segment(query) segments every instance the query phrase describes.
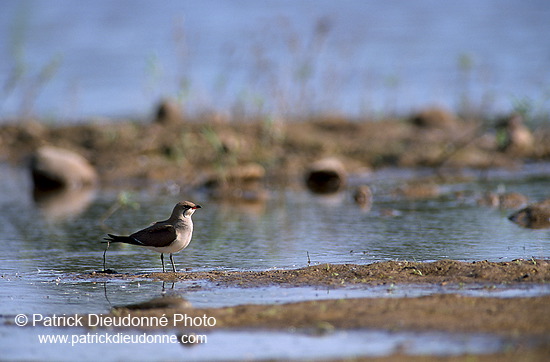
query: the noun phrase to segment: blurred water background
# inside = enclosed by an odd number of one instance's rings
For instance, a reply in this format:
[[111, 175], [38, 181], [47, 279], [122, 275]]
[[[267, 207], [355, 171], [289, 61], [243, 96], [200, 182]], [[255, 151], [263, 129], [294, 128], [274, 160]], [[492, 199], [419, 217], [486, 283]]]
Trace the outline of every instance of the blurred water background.
[[543, 0], [476, 1], [444, 2], [432, 0], [410, 1], [230, 1], [96, 1], [90, 2], [25, 0], [2, 2], [0, 14], [0, 116], [3, 120], [24, 117], [36, 117], [54, 122], [102, 117], [147, 117], [158, 98], [173, 97], [180, 101], [187, 114], [199, 114], [206, 111], [239, 116], [298, 116], [333, 113], [354, 117], [377, 117], [408, 112], [436, 104], [456, 111], [488, 114], [506, 112], [515, 109], [527, 110], [534, 115], [547, 115], [549, 111], [550, 77], [550, 4]]

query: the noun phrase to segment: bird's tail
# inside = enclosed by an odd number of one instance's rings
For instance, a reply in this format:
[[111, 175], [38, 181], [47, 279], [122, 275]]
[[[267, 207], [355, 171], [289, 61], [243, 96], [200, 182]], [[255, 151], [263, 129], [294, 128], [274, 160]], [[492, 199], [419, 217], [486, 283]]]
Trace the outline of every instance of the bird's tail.
[[119, 236], [111, 234], [106, 234], [109, 236], [104, 238], [104, 242], [103, 240], [102, 243], [116, 243], [118, 242], [130, 244], [135, 244], [137, 243], [133, 239], [128, 236]]

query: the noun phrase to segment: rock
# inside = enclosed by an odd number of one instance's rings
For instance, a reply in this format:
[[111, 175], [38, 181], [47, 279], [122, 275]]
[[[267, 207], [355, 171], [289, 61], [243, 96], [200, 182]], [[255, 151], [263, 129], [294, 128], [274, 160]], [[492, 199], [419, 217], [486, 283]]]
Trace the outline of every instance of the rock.
[[228, 173], [227, 176], [228, 181], [234, 183], [250, 182], [262, 180], [265, 176], [265, 171], [264, 167], [259, 164], [255, 163], [248, 163], [235, 168], [231, 168]]
[[531, 132], [524, 124], [524, 120], [522, 116], [518, 114], [513, 114], [500, 121], [497, 125], [497, 130], [499, 135], [499, 149], [504, 152], [519, 155], [528, 155], [534, 150], [534, 138]]
[[40, 122], [32, 120], [24, 122], [22, 126], [18, 135], [21, 141], [32, 143], [33, 141], [37, 141], [44, 138], [48, 131], [47, 126]]
[[31, 173], [35, 190], [41, 190], [46, 191], [66, 188], [77, 189], [93, 186], [97, 181], [98, 177], [96, 171], [84, 157], [72, 151], [65, 149], [49, 146], [43, 146], [36, 150], [32, 156], [30, 165]]
[[207, 187], [217, 187], [221, 185], [241, 185], [249, 183], [261, 182], [265, 176], [265, 171], [264, 167], [256, 163], [249, 163], [226, 169], [222, 172], [214, 172], [206, 177], [206, 180], [202, 183]]
[[426, 199], [438, 197], [440, 194], [440, 189], [438, 185], [432, 184], [426, 183], [428, 184], [411, 184], [402, 186], [396, 189], [394, 193], [404, 198], [413, 200], [418, 199]]
[[517, 209], [526, 205], [529, 199], [524, 195], [514, 192], [510, 192], [512, 193], [507, 193], [499, 195], [500, 208], [507, 209]]
[[528, 198], [520, 193], [512, 192], [508, 193], [498, 194], [492, 192], [488, 192], [477, 200], [477, 204], [481, 206], [496, 207], [503, 209], [517, 209], [527, 204]]
[[261, 165], [254, 163], [250, 163], [231, 168], [221, 173], [220, 172], [210, 175], [203, 184], [206, 188], [211, 198], [223, 201], [242, 202], [252, 203], [259, 202], [265, 202], [269, 196], [263, 185], [263, 180], [265, 176], [265, 169]]
[[155, 122], [164, 125], [175, 124], [183, 122], [183, 117], [180, 106], [176, 101], [170, 100], [162, 100], [158, 106], [155, 117]]
[[420, 112], [414, 115], [410, 118], [410, 122], [414, 125], [424, 128], [433, 128], [446, 129], [455, 127], [457, 123], [456, 117], [451, 113], [441, 108], [433, 107]]
[[520, 210], [509, 216], [509, 220], [523, 227], [535, 229], [548, 228], [550, 227], [550, 198], [541, 202], [532, 204]]
[[356, 188], [353, 195], [354, 200], [361, 208], [366, 210], [370, 210], [372, 206], [372, 202], [373, 196], [371, 188], [367, 185], [361, 185]]
[[225, 153], [226, 154], [237, 154], [241, 148], [242, 143], [240, 139], [234, 135], [229, 133], [227, 133], [219, 135], [219, 149]]
[[324, 194], [335, 193], [341, 190], [346, 184], [347, 180], [347, 176], [344, 165], [337, 158], [326, 158], [312, 163], [306, 172], [305, 177], [305, 183], [309, 190], [315, 193]]

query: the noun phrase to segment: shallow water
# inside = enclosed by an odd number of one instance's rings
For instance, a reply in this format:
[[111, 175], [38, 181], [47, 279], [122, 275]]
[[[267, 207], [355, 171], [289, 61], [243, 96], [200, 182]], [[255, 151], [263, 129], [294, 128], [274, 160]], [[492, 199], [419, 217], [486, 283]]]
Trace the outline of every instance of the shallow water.
[[[429, 354], [443, 356], [459, 355], [464, 353], [477, 354], [485, 354], [499, 351], [508, 346], [504, 339], [480, 334], [476, 335], [434, 333], [417, 333], [351, 330], [344, 330], [318, 335], [313, 335], [298, 331], [281, 332], [213, 331], [199, 336], [206, 336], [205, 343], [188, 346], [176, 342], [159, 344], [149, 343], [132, 344], [133, 353], [140, 356], [156, 356], [156, 360], [176, 360], [181, 359], [199, 361], [277, 359], [281, 360], [298, 359], [348, 358], [359, 356], [382, 356], [398, 352], [410, 355], [422, 355]], [[109, 345], [108, 360], [128, 360], [128, 346], [123, 344], [112, 344], [108, 345], [95, 343], [71, 345], [72, 334], [67, 343], [61, 344], [28, 345], [23, 351], [18, 348], [18, 341], [24, 338], [28, 338], [28, 334], [19, 329], [8, 334], [5, 327], [0, 327], [0, 333], [8, 347], [2, 352], [5, 359], [34, 359], [39, 346], [41, 361], [74, 361], [73, 353], [76, 348], [80, 351], [79, 361], [97, 361], [98, 354], [105, 356], [105, 347]], [[74, 335], [101, 334], [102, 332], [75, 329]], [[46, 334], [50, 332], [45, 328], [36, 328], [34, 332]], [[124, 335], [140, 335], [144, 332], [126, 331]], [[172, 331], [170, 335], [179, 336], [181, 332]]]
[[[116, 281], [78, 280], [73, 276], [101, 269], [104, 244], [100, 243], [106, 232], [127, 233], [167, 217], [174, 203], [180, 199], [192, 199], [203, 206], [194, 216], [195, 234], [189, 247], [175, 256], [177, 267], [193, 270], [253, 270], [301, 267], [318, 263], [364, 263], [399, 259], [425, 261], [442, 259], [507, 261], [519, 258], [550, 258], [550, 230], [524, 230], [506, 219], [511, 212], [477, 206], [475, 197], [486, 191], [504, 190], [521, 192], [533, 200], [546, 199], [550, 178], [550, 164], [529, 165], [514, 171], [494, 170], [484, 175], [484, 181], [455, 183], [442, 185], [442, 195], [436, 199], [411, 201], [397, 198], [390, 191], [407, 179], [426, 176], [430, 170], [382, 170], [373, 174], [352, 179], [354, 183], [366, 181], [374, 188], [375, 202], [371, 212], [365, 212], [355, 205], [347, 193], [331, 197], [317, 197], [304, 191], [272, 190], [271, 200], [259, 208], [221, 204], [208, 200], [204, 194], [174, 195], [161, 186], [137, 191], [131, 196], [140, 208], [123, 207], [102, 223], [102, 216], [116, 201], [118, 190], [101, 190], [79, 201], [85, 203], [66, 212], [35, 203], [30, 194], [29, 178], [24, 170], [1, 164], [0, 229], [4, 249], [0, 256], [0, 315], [4, 315], [4, 323], [17, 314], [105, 313], [113, 306], [142, 302], [167, 294], [181, 296], [197, 307], [215, 307], [254, 303], [282, 303], [316, 299], [364, 297], [412, 297], [438, 293], [461, 293], [466, 295], [503, 297], [549, 295], [550, 287], [546, 285], [449, 285], [445, 286], [395, 285], [337, 288], [306, 287], [294, 288], [267, 287], [253, 288], [218, 287], [209, 282], [180, 282], [173, 284], [147, 280]], [[423, 346], [419, 353], [438, 354], [438, 346], [422, 342], [423, 335], [393, 334], [388, 343], [386, 332], [368, 331], [341, 331], [332, 335], [333, 351], [321, 346], [324, 338], [284, 332], [254, 333], [236, 331], [210, 332], [209, 345], [231, 345], [230, 341], [251, 336], [249, 349], [233, 349], [236, 359], [243, 358], [248, 350], [254, 358], [299, 358], [310, 347], [323, 352], [319, 356], [346, 357], [338, 346], [340, 339], [349, 338], [347, 346], [359, 355], [377, 355], [394, 351], [404, 338], [407, 346]], [[129, 246], [112, 245], [107, 254], [107, 267], [125, 273], [160, 271], [159, 254]], [[33, 328], [4, 327], [0, 328], [0, 335], [28, 337], [34, 342], [39, 331]], [[64, 355], [53, 348], [34, 344], [24, 359], [44, 354], [44, 359], [58, 359]], [[201, 346], [183, 352], [192, 359], [218, 359], [215, 349]], [[470, 351], [471, 336], [449, 336], [442, 343], [448, 343], [463, 352]], [[140, 346], [150, 359], [169, 359], [182, 351], [180, 347], [170, 347], [164, 355], [152, 354], [154, 347]], [[502, 340], [488, 337], [475, 345], [486, 354], [503, 346]], [[78, 348], [77, 357], [93, 356], [98, 347], [88, 346]], [[278, 343], [285, 343], [292, 355], [278, 355]], [[115, 357], [124, 351], [124, 346], [108, 345]], [[396, 216], [381, 216], [381, 210], [394, 209]], [[465, 176], [480, 176], [476, 171], [465, 171]], [[365, 340], [371, 338], [374, 346], [364, 347]], [[458, 199], [453, 195], [459, 191], [467, 197]], [[84, 332], [72, 329], [66, 333], [77, 334]]]
[[[400, 183], [397, 171], [383, 171], [368, 178], [376, 194], [373, 209], [367, 214], [353, 203], [349, 194], [343, 193], [333, 197], [318, 197], [302, 191], [273, 191], [271, 200], [264, 205], [252, 207], [216, 203], [205, 199], [204, 194], [173, 195], [157, 190], [138, 191], [132, 196], [140, 208], [121, 208], [103, 223], [101, 218], [116, 201], [117, 192], [107, 191], [100, 193], [78, 214], [71, 209], [68, 215], [57, 214], [54, 220], [49, 208], [42, 208], [34, 203], [27, 191], [30, 186], [24, 171], [4, 167], [2, 210], [0, 221], [6, 247], [3, 270], [9, 274], [87, 272], [102, 268], [102, 255], [105, 245], [100, 243], [107, 232], [129, 233], [148, 225], [153, 221], [167, 218], [175, 202], [182, 198], [192, 199], [204, 206], [194, 216], [195, 230], [191, 246], [174, 257], [179, 267], [200, 270], [214, 268], [237, 269], [256, 269], [298, 267], [307, 265], [309, 253], [310, 263], [366, 263], [375, 261], [400, 259], [426, 261], [447, 258], [459, 260], [490, 260], [495, 261], [548, 256], [550, 234], [548, 230], [532, 230], [521, 228], [506, 219], [512, 211], [477, 206], [475, 197], [486, 191], [504, 190], [521, 192], [533, 200], [546, 199], [550, 172], [548, 165], [526, 166], [526, 179], [518, 178], [518, 170], [485, 183], [463, 183], [443, 185], [441, 197], [429, 200], [402, 200], [393, 196], [391, 190]], [[112, 245], [107, 255], [107, 266], [121, 272], [152, 272], [161, 269], [159, 254], [127, 245]], [[381, 216], [381, 210], [394, 209], [396, 216]], [[453, 194], [458, 191], [471, 195], [459, 200]]]

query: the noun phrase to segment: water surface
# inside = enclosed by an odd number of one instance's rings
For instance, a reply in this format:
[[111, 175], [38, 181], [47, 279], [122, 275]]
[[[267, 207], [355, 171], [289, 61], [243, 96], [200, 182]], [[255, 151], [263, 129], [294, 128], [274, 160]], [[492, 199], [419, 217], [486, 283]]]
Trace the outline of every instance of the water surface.
[[77, 4], [71, 0], [45, 1], [5, 1], [0, 12], [0, 96], [0, 118], [34, 114], [40, 118], [56, 121], [97, 117], [150, 116], [155, 102], [161, 97], [171, 96], [181, 100], [187, 113], [209, 110], [239, 114], [263, 112], [277, 116], [295, 113], [323, 112], [353, 115], [375, 115], [409, 111], [435, 105], [457, 110], [480, 110], [488, 113], [508, 111], [517, 107], [548, 114], [548, 88], [550, 84], [550, 46], [546, 34], [550, 33], [550, 5], [545, 1], [464, 0], [459, 2], [421, 1], [271, 1], [267, 3], [247, 0], [232, 2], [212, 0], [198, 2], [172, 1], [96, 1]]
[[[280, 332], [216, 331], [205, 334], [207, 343], [188, 346], [177, 343], [155, 344], [132, 344], [132, 352], [140, 356], [154, 356], [159, 360], [225, 361], [230, 360], [246, 360], [275, 359], [289, 360], [296, 359], [351, 358], [359, 356], [382, 356], [399, 352], [409, 355], [427, 355], [449, 356], [465, 354], [484, 354], [498, 352], [508, 345], [505, 339], [484, 335], [445, 334], [439, 333], [417, 333], [374, 331], [364, 331], [344, 330], [321, 335], [312, 335], [302, 331]], [[6, 335], [4, 341], [11, 344], [4, 352], [3, 357], [9, 359], [35, 359], [38, 346], [40, 350], [40, 360], [50, 361], [71, 361], [75, 349], [80, 350], [79, 361], [97, 361], [98, 353], [108, 360], [128, 360], [128, 346], [123, 344], [78, 344], [74, 347], [70, 344], [31, 345], [23, 350], [19, 350], [18, 341], [28, 336], [19, 329], [12, 334]], [[102, 333], [96, 331], [76, 330], [81, 335]], [[37, 328], [37, 332], [47, 334], [48, 330], [44, 328]], [[125, 333], [137, 335], [144, 332], [131, 331]], [[169, 335], [179, 335], [179, 332], [173, 331]], [[105, 350], [108, 345], [108, 358]]]
[[[105, 213], [115, 203], [120, 190], [99, 190], [80, 201], [85, 204], [66, 213], [32, 201], [27, 170], [1, 164], [0, 227], [4, 249], [0, 256], [0, 312], [6, 324], [18, 313], [106, 313], [111, 307], [141, 302], [164, 295], [179, 295], [198, 307], [218, 307], [252, 303], [285, 303], [305, 300], [360, 297], [413, 297], [437, 293], [460, 293], [465, 295], [506, 297], [548, 295], [550, 288], [546, 285], [449, 285], [443, 286], [395, 285], [338, 288], [312, 287], [289, 288], [273, 287], [250, 288], [220, 287], [208, 282], [179, 282], [174, 284], [148, 280], [108, 281], [74, 278], [101, 268], [104, 245], [100, 242], [107, 232], [130, 233], [156, 220], [167, 218], [174, 204], [181, 199], [190, 199], [204, 206], [194, 214], [195, 232], [191, 246], [174, 256], [178, 267], [189, 271], [210, 270], [257, 270], [304, 267], [311, 263], [369, 263], [387, 260], [405, 260], [428, 261], [441, 259], [506, 261], [550, 257], [550, 231], [524, 229], [510, 222], [506, 217], [513, 211], [481, 207], [476, 204], [475, 197], [487, 191], [512, 191], [524, 193], [532, 200], [545, 199], [550, 182], [550, 166], [546, 164], [527, 165], [517, 170], [495, 170], [471, 181], [442, 185], [442, 196], [428, 200], [405, 200], [394, 195], [391, 190], [407, 179], [427, 176], [428, 170], [384, 170], [351, 181], [367, 181], [375, 191], [374, 207], [368, 213], [360, 209], [347, 192], [331, 197], [319, 197], [302, 190], [271, 190], [271, 199], [264, 205], [252, 207], [216, 203], [199, 192], [186, 195], [172, 194], [163, 188], [148, 188], [133, 192], [130, 197], [140, 208], [123, 207], [103, 221]], [[323, 345], [323, 340], [316, 337], [278, 332], [254, 335], [249, 345], [263, 344], [265, 348], [252, 354], [258, 358], [298, 358], [305, 347]], [[143, 273], [161, 270], [159, 254], [132, 246], [112, 245], [107, 254], [107, 267], [123, 273]], [[363, 345], [370, 332], [342, 332], [333, 335], [334, 343], [345, 337], [358, 342], [349, 344], [358, 355], [378, 355], [379, 351], [394, 351], [404, 337], [413, 345], [423, 345], [422, 334], [414, 337], [394, 335], [388, 343], [386, 334], [376, 340], [374, 352], [368, 352]], [[4, 325], [0, 331], [5, 336], [27, 336], [35, 343], [38, 330], [29, 328], [14, 330]], [[443, 343], [458, 344], [461, 352], [471, 351], [471, 336], [450, 336]], [[242, 337], [241, 332], [220, 332], [211, 333], [217, 346]], [[201, 346], [189, 354], [196, 359], [217, 359], [214, 349]], [[39, 355], [61, 357], [45, 347], [34, 344], [28, 359]], [[483, 343], [486, 353], [502, 348], [504, 341], [490, 337]], [[287, 343], [290, 355], [282, 355], [272, 352], [278, 343]], [[97, 351], [97, 345], [80, 348], [82, 358]], [[172, 358], [180, 346], [173, 346], [161, 358]], [[114, 357], [125, 349], [121, 346], [108, 346]], [[349, 356], [320, 348], [324, 356]], [[385, 209], [393, 209], [395, 217], [382, 216]], [[246, 349], [232, 351], [239, 360]], [[466, 176], [479, 177], [476, 171], [465, 171]], [[144, 353], [152, 353], [151, 346], [142, 346]], [[434, 347], [429, 353], [436, 354], [438, 349]]]

